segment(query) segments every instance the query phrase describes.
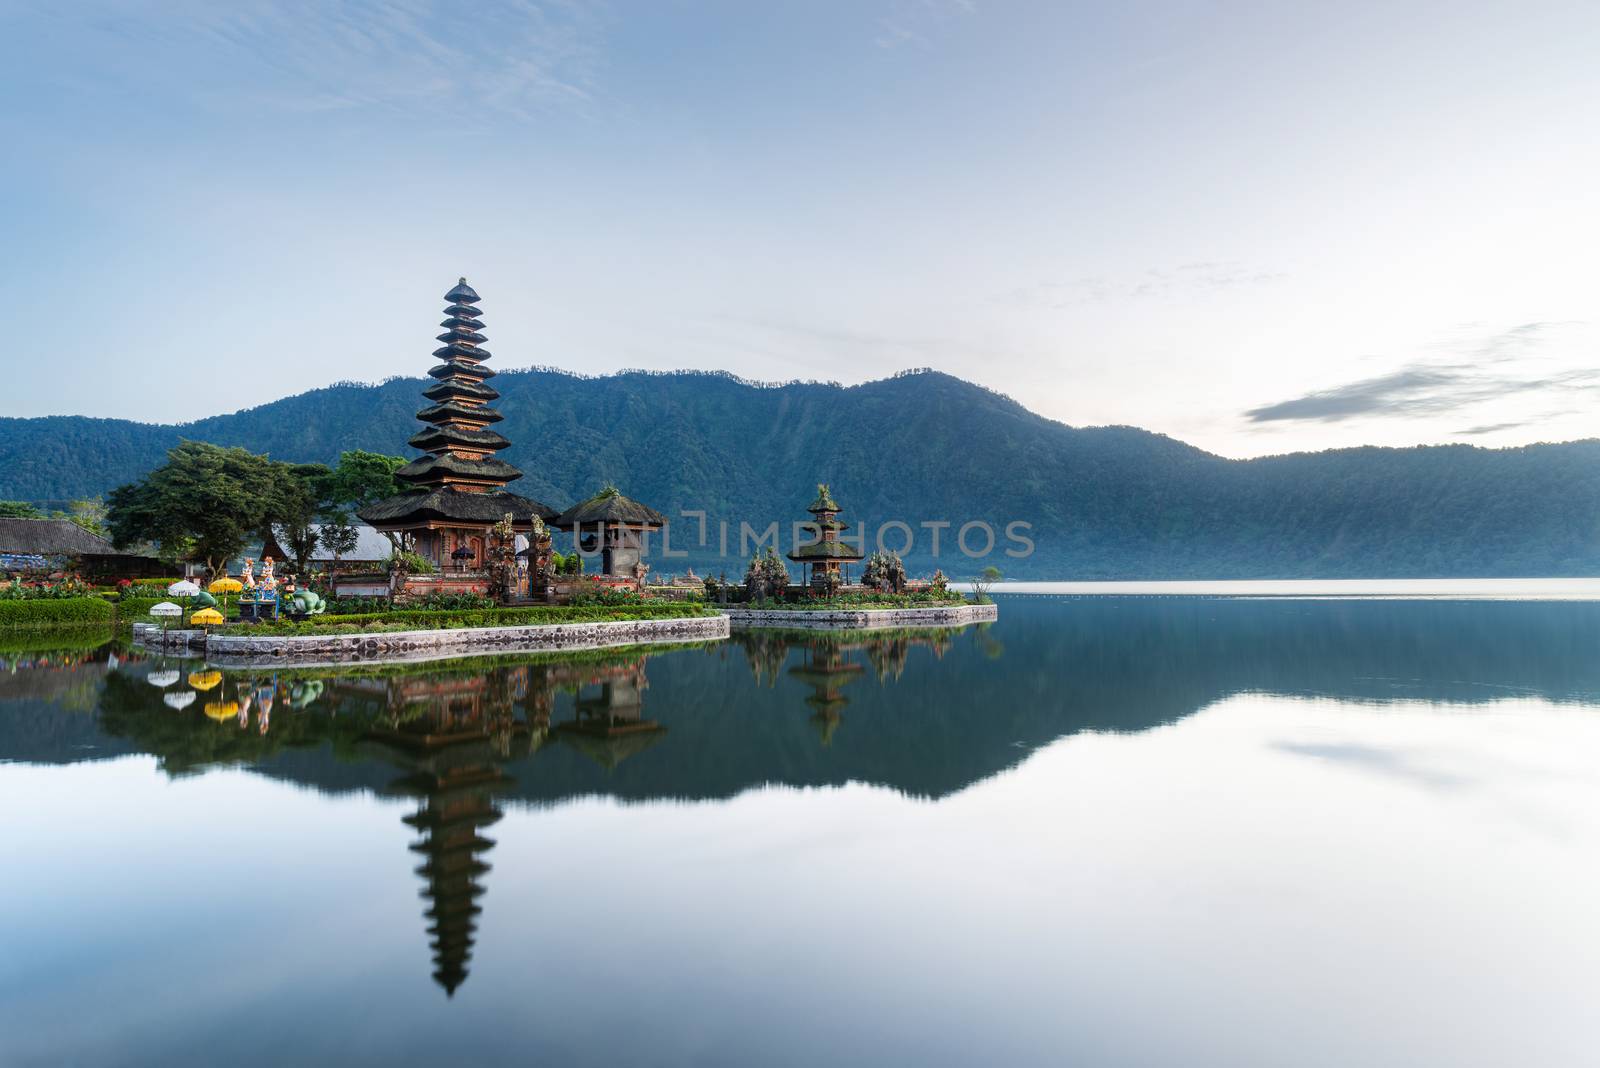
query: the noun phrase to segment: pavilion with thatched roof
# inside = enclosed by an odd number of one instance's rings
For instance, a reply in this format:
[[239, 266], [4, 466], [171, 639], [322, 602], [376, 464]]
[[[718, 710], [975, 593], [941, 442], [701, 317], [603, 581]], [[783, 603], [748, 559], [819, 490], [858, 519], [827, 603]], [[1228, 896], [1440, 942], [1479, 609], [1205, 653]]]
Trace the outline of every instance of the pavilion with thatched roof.
[[787, 557], [810, 571], [803, 581], [816, 589], [835, 590], [848, 579], [844, 565], [861, 561], [865, 555], [860, 548], [840, 540], [839, 534], [849, 526], [837, 518], [841, 510], [832, 497], [828, 484], [818, 483], [818, 496], [807, 509], [814, 517], [812, 521], [801, 525], [801, 529], [809, 532], [811, 540], [799, 545]]
[[607, 486], [594, 496], [569, 508], [548, 524], [555, 529], [572, 532], [579, 551], [586, 554], [600, 553], [601, 557], [601, 572], [604, 576], [642, 581], [647, 568], [643, 561], [645, 540], [650, 532], [662, 529], [666, 523], [665, 517], [656, 510], [623, 495], [614, 486]]

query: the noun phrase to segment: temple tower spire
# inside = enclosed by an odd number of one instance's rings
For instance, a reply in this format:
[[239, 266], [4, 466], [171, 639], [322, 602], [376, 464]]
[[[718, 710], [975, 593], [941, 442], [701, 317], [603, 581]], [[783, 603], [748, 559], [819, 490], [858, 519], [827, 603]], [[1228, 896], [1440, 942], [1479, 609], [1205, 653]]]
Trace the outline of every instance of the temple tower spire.
[[406, 490], [358, 510], [359, 517], [432, 563], [434, 575], [407, 574], [393, 592], [420, 595], [436, 592], [488, 592], [500, 580], [491, 575], [490, 551], [496, 524], [509, 515], [516, 532], [543, 537], [544, 523], [558, 514], [539, 501], [507, 491], [506, 485], [522, 477], [522, 471], [496, 456], [511, 443], [491, 427], [503, 417], [492, 405], [501, 395], [486, 383], [496, 374], [489, 366], [478, 293], [463, 278], [445, 294], [445, 317], [433, 356], [440, 361], [427, 372], [433, 382], [422, 391], [428, 405], [416, 413], [424, 428], [409, 439], [409, 444], [425, 453], [394, 472]]
[[429, 453], [396, 471], [397, 477], [417, 487], [450, 488], [466, 492], [492, 492], [521, 477], [521, 470], [494, 457], [494, 453], [509, 446], [507, 439], [487, 427], [503, 417], [490, 406], [500, 393], [485, 384], [496, 372], [484, 365], [491, 355], [482, 345], [484, 337], [478, 294], [463, 279], [445, 295], [445, 332], [436, 337], [443, 345], [432, 354], [443, 361], [427, 373], [437, 381], [423, 390], [423, 396], [433, 403], [416, 414], [427, 427], [410, 439], [409, 445]]

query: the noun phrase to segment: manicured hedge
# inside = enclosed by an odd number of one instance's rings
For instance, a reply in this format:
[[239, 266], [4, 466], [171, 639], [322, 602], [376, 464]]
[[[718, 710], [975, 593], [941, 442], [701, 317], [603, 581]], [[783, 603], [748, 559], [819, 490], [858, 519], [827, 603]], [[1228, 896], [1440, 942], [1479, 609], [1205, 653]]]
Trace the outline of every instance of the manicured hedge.
[[116, 603], [117, 622], [124, 625], [136, 622], [150, 622], [154, 620], [149, 615], [150, 609], [160, 602], [167, 601], [182, 604], [182, 598], [160, 597], [129, 597], [125, 596]]
[[715, 615], [716, 611], [702, 606], [677, 603], [643, 603], [627, 605], [595, 606], [534, 606], [462, 611], [400, 611], [318, 617], [298, 622], [283, 620], [273, 623], [229, 626], [222, 633], [241, 634], [318, 634], [534, 625], [545, 624], [696, 617]]
[[97, 596], [70, 598], [15, 600], [0, 600], [0, 627], [52, 626], [100, 623], [109, 623], [114, 619], [115, 610], [111, 604]]

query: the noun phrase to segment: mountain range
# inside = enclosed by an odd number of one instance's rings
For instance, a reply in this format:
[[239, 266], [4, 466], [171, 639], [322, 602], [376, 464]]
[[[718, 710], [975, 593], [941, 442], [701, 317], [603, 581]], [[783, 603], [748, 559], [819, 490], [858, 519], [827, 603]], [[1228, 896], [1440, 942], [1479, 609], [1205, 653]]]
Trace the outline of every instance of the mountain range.
[[[825, 383], [752, 384], [725, 374], [626, 372], [599, 378], [534, 368], [498, 375], [500, 430], [514, 445], [501, 455], [526, 473], [511, 489], [560, 508], [609, 484], [675, 518], [686, 508], [708, 513], [708, 546], [698, 547], [699, 519], [676, 519], [672, 540], [697, 567], [739, 568], [739, 523], [760, 529], [777, 520], [785, 542], [819, 482], [829, 482], [848, 522], [865, 524], [869, 536], [888, 520], [905, 523], [917, 538], [907, 564], [960, 577], [993, 562], [1009, 576], [1043, 578], [1221, 578], [1600, 575], [1600, 439], [1490, 450], [1467, 445], [1345, 449], [1234, 461], [1132, 426], [1074, 428], [1039, 416], [1003, 395], [941, 373], [923, 370], [849, 387]], [[339, 383], [238, 412], [175, 426], [82, 417], [0, 418], [0, 499], [51, 501], [102, 494], [151, 470], [183, 438], [242, 446], [284, 460], [333, 462], [343, 449], [364, 449], [409, 456], [424, 380], [399, 378], [375, 385]], [[970, 559], [953, 546], [960, 526], [987, 522], [997, 537], [988, 558]], [[718, 560], [719, 520], [729, 521], [728, 558]], [[940, 557], [931, 556], [929, 522], [941, 522]], [[981, 550], [987, 539], [976, 526], [968, 531], [967, 547]], [[883, 535], [890, 548], [900, 548], [906, 533], [896, 528]]]

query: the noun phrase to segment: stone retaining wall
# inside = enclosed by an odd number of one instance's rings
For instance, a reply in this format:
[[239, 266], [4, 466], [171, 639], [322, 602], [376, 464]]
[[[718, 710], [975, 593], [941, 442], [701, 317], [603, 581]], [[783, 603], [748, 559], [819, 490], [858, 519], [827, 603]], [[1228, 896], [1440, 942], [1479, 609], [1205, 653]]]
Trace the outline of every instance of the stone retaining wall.
[[[653, 619], [325, 635], [206, 635], [197, 631], [168, 631], [168, 648], [203, 647], [208, 661], [220, 666], [277, 663], [310, 666], [378, 661], [417, 660], [716, 639], [726, 638], [731, 630], [727, 616], [674, 619]], [[133, 638], [144, 644], [161, 645], [161, 628], [137, 623]]]
[[204, 648], [206, 633], [201, 629], [168, 628], [164, 629], [160, 624], [136, 622], [132, 624], [132, 636], [134, 643], [143, 646], [157, 648], [164, 648], [175, 651]]
[[766, 610], [731, 608], [724, 609], [734, 630], [767, 628], [834, 630], [855, 629], [879, 629], [891, 627], [956, 626], [996, 620], [998, 616], [997, 606], [992, 603], [981, 605], [945, 606], [886, 609], [812, 610]]

